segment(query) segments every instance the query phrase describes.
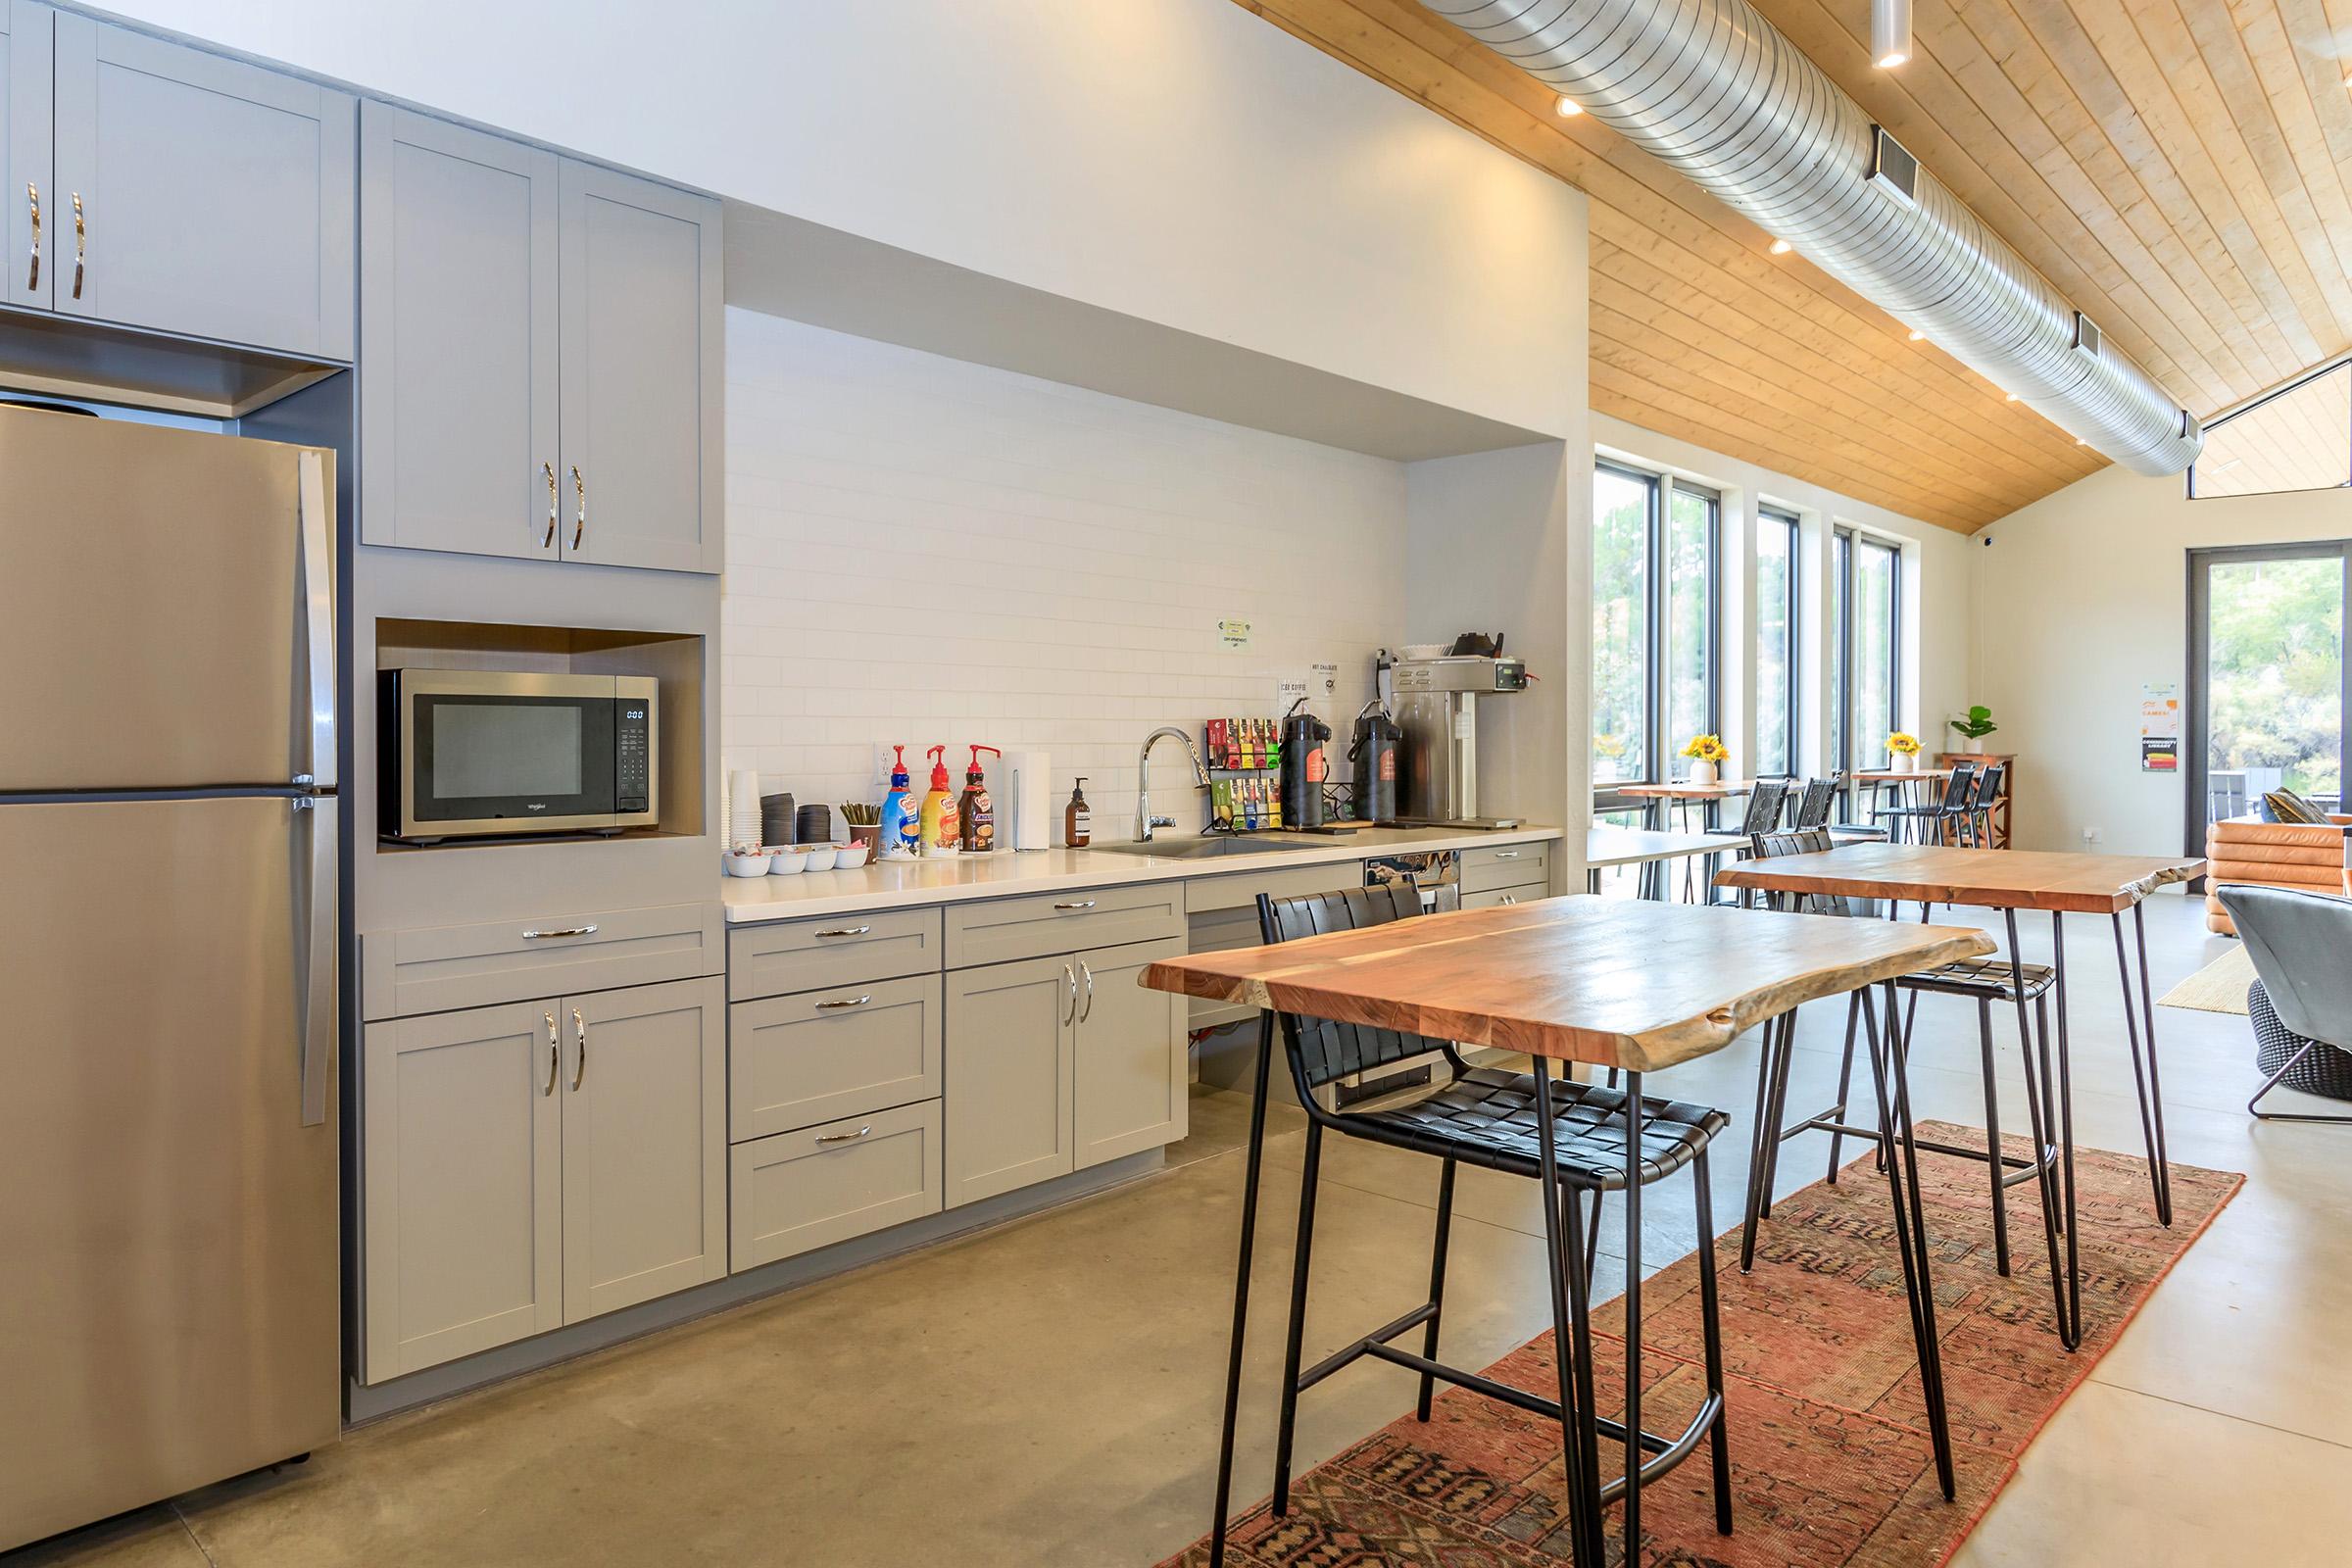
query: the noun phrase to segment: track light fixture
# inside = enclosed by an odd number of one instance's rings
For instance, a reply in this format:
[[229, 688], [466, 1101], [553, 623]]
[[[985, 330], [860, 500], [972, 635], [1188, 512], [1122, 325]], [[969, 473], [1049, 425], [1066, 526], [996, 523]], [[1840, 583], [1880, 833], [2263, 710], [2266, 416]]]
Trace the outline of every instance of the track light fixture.
[[1873, 62], [1880, 69], [1890, 70], [1900, 66], [1909, 59], [1913, 47], [1912, 24], [1912, 0], [1872, 0], [1871, 9]]
[[1562, 118], [1573, 118], [1583, 114], [1582, 106], [1574, 99], [1562, 94], [1555, 101], [1555, 112]]

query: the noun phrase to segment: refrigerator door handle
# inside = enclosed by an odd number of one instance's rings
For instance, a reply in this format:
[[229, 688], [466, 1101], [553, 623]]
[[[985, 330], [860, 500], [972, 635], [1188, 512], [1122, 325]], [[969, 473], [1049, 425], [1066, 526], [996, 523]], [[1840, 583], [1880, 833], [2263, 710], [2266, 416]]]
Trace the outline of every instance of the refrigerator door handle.
[[301, 967], [303, 975], [302, 1045], [300, 1083], [302, 1126], [316, 1126], [325, 1122], [333, 1042], [337, 1035], [338, 800], [333, 796], [297, 797], [293, 802], [298, 823], [307, 826], [309, 838], [309, 909]]
[[299, 454], [298, 499], [303, 595], [307, 627], [309, 728], [309, 784], [316, 790], [332, 791], [337, 787], [336, 717], [336, 680], [332, 569], [334, 542], [321, 453], [306, 449]]

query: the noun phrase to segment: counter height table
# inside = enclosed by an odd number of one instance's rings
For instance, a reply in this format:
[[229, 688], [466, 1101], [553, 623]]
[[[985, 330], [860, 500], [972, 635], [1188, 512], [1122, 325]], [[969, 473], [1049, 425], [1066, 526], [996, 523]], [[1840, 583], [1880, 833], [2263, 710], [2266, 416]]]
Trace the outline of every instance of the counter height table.
[[[2064, 920], [2068, 912], [2109, 916], [2124, 998], [2127, 1029], [2157, 1218], [2169, 1227], [2173, 1217], [2142, 904], [2158, 888], [2203, 875], [2205, 862], [2198, 858], [2145, 858], [1869, 842], [1746, 861], [1723, 869], [1714, 880], [1722, 887], [1779, 894], [1919, 903], [1924, 921], [1934, 903], [1998, 909], [2004, 917], [2009, 973], [2018, 1018], [2060, 1338], [2070, 1350], [2082, 1341], [2082, 1286], [2078, 1244]], [[2051, 917], [2056, 1016], [2054, 1073], [2046, 1024], [2036, 1049], [2028, 1011], [2028, 984], [2019, 946], [2019, 911], [2047, 911]], [[2136, 981], [2123, 927], [2126, 910], [2132, 914], [2137, 961]], [[2039, 1095], [2033, 1086], [2035, 1049], [2041, 1055]]]
[[[1859, 805], [1859, 797], [1866, 788], [1870, 795], [1870, 824], [1875, 827], [1880, 821], [1883, 790], [1891, 795], [1894, 806], [1917, 806], [1927, 804], [1934, 798], [1930, 786], [1940, 786], [1952, 776], [1953, 768], [1914, 767], [1903, 769], [1888, 768], [1856, 770], [1846, 774], [1849, 797], [1849, 819]], [[1897, 818], [1897, 835], [1902, 818]]]
[[[1947, 1499], [1955, 1494], [1908, 1088], [1893, 1011], [1893, 980], [1911, 971], [1993, 951], [1981, 930], [1636, 901], [1606, 901], [1588, 895], [1434, 915], [1152, 963], [1140, 978], [1146, 987], [1262, 1009], [1244, 1197], [1211, 1562], [1222, 1561], [1268, 1091], [1278, 1011], [1523, 1053], [1536, 1058], [1535, 1111], [1544, 1148], [1553, 1143], [1549, 1061], [1622, 1069], [1627, 1075], [1628, 1164], [1625, 1317], [1629, 1358], [1640, 1346], [1640, 1187], [1642, 1074], [1724, 1050], [1748, 1029], [1815, 999], [1884, 984], [1889, 1020], [1886, 1051], [1870, 1053], [1883, 1126], [1895, 1131], [1886, 1172], [1939, 1481]], [[1326, 1361], [1310, 1378], [1360, 1354], [1392, 1360], [1499, 1397], [1493, 1385], [1435, 1363], [1434, 1301]], [[1559, 1352], [1563, 1425], [1584, 1420], [1652, 1453], [1664, 1443], [1640, 1431], [1637, 1379], [1632, 1379], [1626, 1423], [1601, 1423], [1592, 1411], [1590, 1358]], [[1602, 1489], [1593, 1450], [1569, 1440], [1566, 1466], [1572, 1514], [1589, 1521], [1573, 1533], [1578, 1568], [1597, 1568]], [[1556, 1193], [1543, 1194], [1554, 1275], [1564, 1249]], [[1433, 1325], [1425, 1356], [1412, 1357], [1386, 1343], [1420, 1323]], [[1304, 1290], [1302, 1255], [1293, 1292]]]
[[1599, 825], [1588, 828], [1586, 844], [1587, 893], [1597, 894], [1602, 870], [1627, 866], [1639, 867], [1639, 897], [1659, 902], [1667, 896], [1662, 866], [1671, 859], [1719, 857], [1735, 845], [1720, 835], [1665, 832]]

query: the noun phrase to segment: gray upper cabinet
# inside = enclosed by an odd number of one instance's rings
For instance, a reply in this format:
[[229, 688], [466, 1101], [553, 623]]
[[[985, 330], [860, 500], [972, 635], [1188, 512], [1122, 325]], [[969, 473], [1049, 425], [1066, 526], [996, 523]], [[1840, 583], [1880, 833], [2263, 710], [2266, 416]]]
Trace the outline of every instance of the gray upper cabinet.
[[45, 270], [56, 313], [336, 361], [353, 358], [356, 104], [348, 93], [62, 12], [54, 18], [53, 185], [43, 203]]
[[365, 542], [474, 554], [559, 557], [557, 311], [558, 157], [553, 153], [371, 101], [362, 109], [361, 272], [361, 515]]
[[566, 558], [606, 564], [711, 572], [720, 570], [723, 519], [720, 502], [723, 318], [720, 207], [715, 200], [567, 159], [562, 164], [561, 331], [563, 477], [570, 510], [560, 539]]
[[24, 0], [0, 0], [0, 172], [6, 183], [0, 186], [0, 235], [5, 235], [5, 257], [0, 259], [0, 303], [23, 308], [49, 309], [54, 271], [54, 217], [56, 206], [51, 166], [53, 11]]

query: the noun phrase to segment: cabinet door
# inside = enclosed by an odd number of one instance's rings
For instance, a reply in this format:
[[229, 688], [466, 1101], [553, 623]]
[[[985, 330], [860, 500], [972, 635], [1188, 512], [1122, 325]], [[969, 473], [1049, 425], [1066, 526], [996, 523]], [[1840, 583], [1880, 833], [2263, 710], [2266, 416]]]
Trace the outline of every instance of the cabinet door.
[[[0, 234], [5, 236], [5, 254], [0, 256], [0, 303], [26, 309], [50, 309], [56, 267], [56, 204], [51, 168], [53, 11], [25, 0], [0, 0]], [[37, 240], [34, 232], [36, 209], [39, 226]]]
[[1079, 989], [1074, 957], [1060, 956], [951, 972], [946, 976], [945, 1102], [946, 1206], [953, 1207], [1073, 1171], [1072, 1128], [1074, 1037]]
[[567, 159], [561, 172], [561, 409], [564, 519], [559, 543], [566, 558], [607, 564], [715, 572], [720, 569], [723, 520], [720, 503], [723, 314], [719, 206], [714, 200]]
[[557, 468], [557, 155], [372, 101], [362, 106], [360, 305], [363, 536], [366, 543], [476, 554], [557, 559], [561, 499]]
[[567, 1042], [563, 1112], [564, 1322], [574, 1322], [717, 1278], [726, 1273], [723, 982], [714, 977], [564, 998], [563, 1023]]
[[558, 1327], [564, 1322], [558, 1005], [553, 1001], [503, 1005], [369, 1025], [363, 1035], [364, 1381], [375, 1383]]
[[1081, 996], [1075, 1046], [1075, 1158], [1081, 1168], [1171, 1143], [1186, 1135], [1189, 1099], [1185, 998], [1144, 988], [1137, 982], [1146, 965], [1186, 953], [1181, 939], [1096, 950], [1079, 954]]
[[[71, 14], [55, 20], [56, 311], [63, 313], [341, 362], [354, 354], [355, 99], [297, 78]], [[73, 202], [78, 196], [86, 238], [77, 241]]]

